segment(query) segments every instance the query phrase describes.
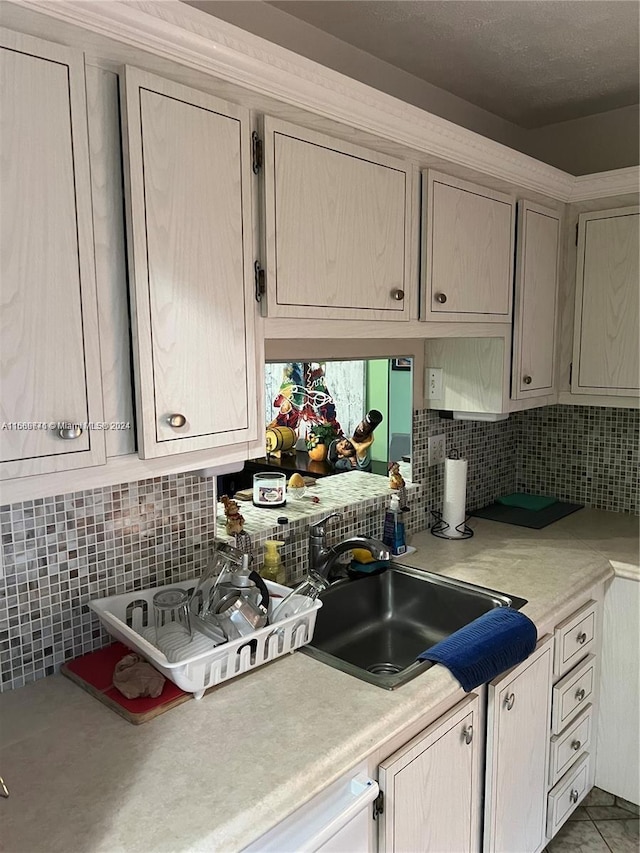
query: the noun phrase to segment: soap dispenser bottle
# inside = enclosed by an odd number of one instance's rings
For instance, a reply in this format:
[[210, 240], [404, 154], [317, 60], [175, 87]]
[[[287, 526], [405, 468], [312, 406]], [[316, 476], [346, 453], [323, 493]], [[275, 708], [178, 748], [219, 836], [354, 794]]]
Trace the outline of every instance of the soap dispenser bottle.
[[284, 565], [283, 565], [279, 549], [284, 543], [278, 540], [267, 540], [265, 544], [264, 565], [261, 574], [264, 579], [281, 584], [285, 584], [286, 576]]
[[390, 501], [390, 505], [385, 515], [383, 537], [383, 543], [390, 548], [394, 556], [400, 555], [406, 553], [405, 526], [399, 498], [398, 494], [393, 494]]

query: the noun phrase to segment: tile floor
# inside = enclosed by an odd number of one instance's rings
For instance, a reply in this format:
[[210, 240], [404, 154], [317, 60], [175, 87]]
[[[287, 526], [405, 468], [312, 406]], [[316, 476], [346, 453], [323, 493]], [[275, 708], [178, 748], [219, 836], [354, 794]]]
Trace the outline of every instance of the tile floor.
[[638, 806], [595, 787], [587, 796], [580, 807], [576, 810], [546, 849], [547, 853], [638, 853], [640, 846], [639, 826], [640, 820], [640, 810]]

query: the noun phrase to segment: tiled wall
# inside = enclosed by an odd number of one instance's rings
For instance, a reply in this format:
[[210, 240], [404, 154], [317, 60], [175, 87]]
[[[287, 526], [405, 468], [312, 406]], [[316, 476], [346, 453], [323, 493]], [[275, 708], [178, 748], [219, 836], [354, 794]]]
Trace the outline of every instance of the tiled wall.
[[[201, 575], [216, 531], [216, 510], [214, 482], [190, 475], [176, 475], [0, 507], [3, 577], [0, 581], [0, 692], [52, 674], [65, 661], [101, 647], [112, 641], [86, 603], [91, 599], [181, 581]], [[358, 534], [380, 537], [388, 495], [363, 499], [343, 513], [342, 521], [332, 524], [330, 542]], [[308, 523], [326, 513], [326, 509], [288, 525], [286, 546], [281, 550], [289, 584], [301, 580], [307, 569]], [[256, 556], [255, 568], [260, 568], [265, 540], [273, 537], [274, 530], [264, 530], [252, 537]]]
[[517, 487], [519, 491], [548, 495], [602, 509], [636, 514], [640, 513], [640, 411], [632, 409], [558, 405], [525, 411], [512, 418], [515, 424], [517, 439]]
[[[308, 490], [307, 497], [316, 496], [318, 504], [306, 500], [289, 502], [283, 510], [277, 512], [269, 508], [258, 508], [249, 503], [242, 503], [239, 508], [245, 519], [245, 530], [250, 533], [254, 558], [253, 567], [260, 570], [263, 561], [265, 540], [273, 539], [284, 541], [285, 545], [280, 550], [284, 565], [287, 583], [291, 585], [304, 579], [308, 568], [309, 525], [338, 510], [342, 518], [332, 520], [327, 526], [327, 540], [330, 545], [356, 534], [381, 539], [385, 512], [389, 504], [389, 482], [387, 477], [358, 471], [351, 472], [321, 479], [314, 488]], [[408, 484], [406, 492], [413, 510], [417, 509], [423, 489], [415, 484]], [[418, 513], [412, 511], [405, 519], [407, 535], [415, 531]], [[221, 504], [218, 508], [218, 538], [227, 539], [224, 529], [225, 519]], [[275, 517], [286, 516], [289, 523], [276, 525]]]
[[516, 428], [513, 418], [497, 423], [469, 421], [456, 421], [440, 417], [436, 411], [415, 411], [413, 422], [414, 435], [413, 442], [412, 473], [413, 480], [424, 485], [424, 493], [419, 510], [422, 514], [422, 523], [416, 519], [415, 530], [430, 526], [433, 521], [431, 510], [442, 510], [444, 465], [428, 466], [428, 436], [445, 434], [447, 456], [453, 448], [457, 449], [461, 458], [467, 459], [467, 508], [470, 512], [491, 502], [499, 495], [514, 491], [516, 480]]
[[14, 688], [54, 672], [62, 662], [105, 645], [109, 638], [86, 604], [89, 599], [177, 581], [200, 574], [206, 554], [205, 544], [213, 538], [215, 507], [214, 482], [189, 475], [177, 475], [15, 504], [0, 508], [3, 577], [0, 583], [0, 689]]
[[[207, 560], [208, 546], [214, 537], [216, 509], [213, 481], [189, 475], [177, 475], [17, 504], [0, 509], [3, 577], [0, 582], [0, 690], [19, 686], [54, 672], [64, 661], [102, 646], [110, 640], [86, 605], [89, 599], [198, 576]], [[414, 411], [413, 480], [423, 485], [418, 496], [412, 496], [407, 524], [409, 531], [422, 529], [432, 524], [431, 509], [442, 509], [443, 466], [427, 467], [427, 437], [444, 432], [448, 451], [455, 447], [468, 461], [467, 507], [471, 510], [491, 502], [496, 496], [516, 490], [548, 494], [613, 511], [638, 512], [639, 412], [634, 410], [555, 406], [521, 413], [497, 424], [450, 421], [428, 411]], [[337, 539], [357, 533], [379, 536], [387, 498], [374, 498], [349, 509], [332, 534]], [[282, 554], [292, 583], [306, 571], [307, 519], [291, 523], [288, 543]], [[257, 553], [269, 533], [253, 537]]]

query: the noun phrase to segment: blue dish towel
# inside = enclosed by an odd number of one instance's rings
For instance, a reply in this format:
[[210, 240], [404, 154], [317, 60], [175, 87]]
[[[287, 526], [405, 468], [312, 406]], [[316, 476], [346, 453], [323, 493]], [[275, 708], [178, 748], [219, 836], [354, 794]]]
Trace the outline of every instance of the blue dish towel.
[[418, 660], [428, 660], [444, 664], [459, 681], [466, 693], [490, 680], [523, 661], [534, 651], [537, 640], [537, 631], [535, 625], [528, 617], [516, 610], [506, 607], [499, 607], [491, 610], [419, 655]]

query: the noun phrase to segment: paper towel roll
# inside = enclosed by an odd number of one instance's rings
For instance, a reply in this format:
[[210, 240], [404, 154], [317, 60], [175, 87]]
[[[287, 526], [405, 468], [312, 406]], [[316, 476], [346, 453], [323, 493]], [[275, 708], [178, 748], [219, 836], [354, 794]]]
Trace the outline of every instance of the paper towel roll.
[[[444, 532], [446, 536], [453, 538], [461, 538], [464, 523], [466, 516], [466, 493], [467, 459], [451, 459], [447, 458], [445, 462], [444, 483], [444, 494], [442, 519], [448, 526]], [[460, 530], [455, 529], [460, 526]]]

